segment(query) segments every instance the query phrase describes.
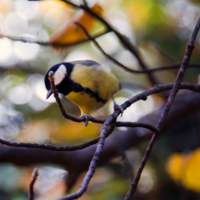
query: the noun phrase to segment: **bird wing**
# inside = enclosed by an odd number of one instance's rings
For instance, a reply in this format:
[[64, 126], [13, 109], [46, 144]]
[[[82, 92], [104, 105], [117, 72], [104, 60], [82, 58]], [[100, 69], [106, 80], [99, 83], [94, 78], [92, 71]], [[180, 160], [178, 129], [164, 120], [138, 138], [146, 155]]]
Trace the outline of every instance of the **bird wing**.
[[111, 74], [109, 68], [105, 67], [94, 61], [88, 60], [84, 60], [86, 61], [77, 61], [73, 62], [74, 66], [73, 70], [71, 74], [71, 79], [76, 83], [78, 83], [82, 86], [90, 89], [95, 92], [97, 92], [100, 97], [101, 98], [105, 100], [111, 98], [114, 94], [118, 92], [119, 88], [119, 83], [115, 76]]

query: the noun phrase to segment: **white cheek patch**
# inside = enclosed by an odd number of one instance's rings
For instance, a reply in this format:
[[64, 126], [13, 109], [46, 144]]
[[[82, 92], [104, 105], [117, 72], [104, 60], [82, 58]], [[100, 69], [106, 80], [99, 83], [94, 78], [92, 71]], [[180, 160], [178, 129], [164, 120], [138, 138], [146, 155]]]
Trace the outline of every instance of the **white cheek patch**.
[[62, 81], [65, 77], [66, 73], [67, 75], [67, 70], [65, 66], [62, 64], [62, 66], [61, 64], [55, 73], [54, 76], [55, 85], [58, 85], [61, 81], [62, 83]]

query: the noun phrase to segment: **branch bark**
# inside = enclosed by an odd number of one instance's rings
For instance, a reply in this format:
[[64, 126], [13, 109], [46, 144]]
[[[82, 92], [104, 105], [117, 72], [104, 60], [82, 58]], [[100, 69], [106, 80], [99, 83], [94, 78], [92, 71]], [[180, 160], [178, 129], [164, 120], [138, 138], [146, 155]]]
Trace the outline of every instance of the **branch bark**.
[[[96, 148], [96, 144], [86, 148], [78, 151], [66, 152], [51, 151], [43, 149], [39, 149], [20, 147], [18, 148], [1, 145], [0, 148], [0, 163], [12, 163], [19, 166], [27, 166], [39, 164], [55, 164], [63, 167], [68, 170], [69, 174], [67, 181], [68, 188], [71, 188], [76, 181], [77, 177], [83, 172], [87, 170], [92, 157]], [[114, 131], [114, 133], [107, 138], [105, 142], [104, 149], [99, 160], [98, 164], [102, 164], [114, 157], [121, 155], [119, 149], [120, 149], [125, 151], [131, 147], [139, 145], [142, 142], [150, 138], [151, 136], [151, 131], [147, 129], [139, 128], [128, 128], [126, 132], [122, 132], [118, 130]], [[163, 131], [178, 120], [187, 115], [191, 113], [200, 109], [200, 93], [194, 93], [186, 96], [178, 96], [176, 99], [167, 119], [164, 124]], [[139, 122], [144, 123], [149, 123], [155, 125], [160, 116], [163, 111], [164, 107], [163, 107], [158, 110], [140, 119]]]

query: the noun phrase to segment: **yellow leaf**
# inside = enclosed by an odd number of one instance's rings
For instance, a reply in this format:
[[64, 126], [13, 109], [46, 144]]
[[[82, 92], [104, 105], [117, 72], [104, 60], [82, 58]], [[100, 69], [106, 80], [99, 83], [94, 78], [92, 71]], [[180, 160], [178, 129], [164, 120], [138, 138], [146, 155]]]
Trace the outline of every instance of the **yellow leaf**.
[[89, 123], [87, 127], [85, 127], [83, 123], [79, 123], [73, 122], [69, 120], [65, 120], [60, 122], [49, 120], [43, 120], [39, 121], [30, 121], [27, 125], [27, 129], [23, 132], [19, 134], [18, 138], [16, 138], [17, 141], [30, 142], [34, 142], [41, 143], [53, 141], [57, 143], [65, 144], [66, 143], [80, 143], [81, 141], [85, 141], [98, 137], [102, 125], [93, 123]]
[[166, 170], [175, 181], [180, 183], [185, 187], [191, 190], [198, 191], [200, 191], [200, 166], [200, 148], [197, 149], [190, 153], [185, 154], [177, 153], [171, 155], [168, 159], [166, 166]]
[[[51, 37], [49, 41], [51, 43], [65, 44], [70, 43], [81, 41], [81, 40], [86, 38], [86, 36], [83, 30], [74, 23], [77, 22], [81, 24], [85, 27], [87, 31], [90, 31], [92, 28], [96, 20], [96, 19], [86, 12], [81, 10], [81, 11], [76, 14], [64, 28], [53, 35]], [[102, 7], [98, 4], [96, 4], [90, 9], [102, 17], [103, 11]]]

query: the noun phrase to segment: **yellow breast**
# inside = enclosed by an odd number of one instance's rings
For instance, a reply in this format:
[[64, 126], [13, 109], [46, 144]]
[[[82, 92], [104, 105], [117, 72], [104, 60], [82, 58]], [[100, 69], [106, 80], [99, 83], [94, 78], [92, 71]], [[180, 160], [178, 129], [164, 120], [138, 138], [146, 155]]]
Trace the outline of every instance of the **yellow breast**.
[[[96, 96], [94, 96], [84, 92], [80, 92], [76, 93], [74, 92], [70, 92], [66, 97], [68, 98], [80, 107], [82, 114], [89, 114], [106, 104], [106, 103], [114, 94], [118, 92], [119, 88], [119, 83], [115, 76], [111, 74], [111, 73], [108, 68], [105, 67], [97, 64], [98, 65], [87, 66], [80, 63], [76, 61], [75, 63], [74, 61], [74, 66], [73, 71], [72, 71], [70, 76], [71, 80], [85, 88], [88, 88], [94, 92]], [[98, 96], [102, 101], [94, 97]]]
[[80, 84], [81, 86], [89, 88], [95, 92], [98, 92], [99, 96], [103, 99], [110, 99], [113, 95], [119, 91], [119, 83], [115, 76], [113, 75], [107, 67], [95, 65], [91, 66], [87, 66], [79, 64], [76, 64], [71, 74], [71, 79], [75, 82]]
[[66, 97], [72, 101], [78, 106], [79, 106], [80, 110], [81, 110], [81, 114], [90, 114], [96, 110], [100, 108], [104, 105], [105, 105], [105, 103], [99, 102], [97, 102], [95, 98], [90, 97], [87, 93], [82, 92], [74, 93], [76, 92], [72, 92], [70, 93], [66, 96]]

